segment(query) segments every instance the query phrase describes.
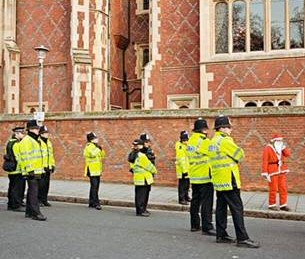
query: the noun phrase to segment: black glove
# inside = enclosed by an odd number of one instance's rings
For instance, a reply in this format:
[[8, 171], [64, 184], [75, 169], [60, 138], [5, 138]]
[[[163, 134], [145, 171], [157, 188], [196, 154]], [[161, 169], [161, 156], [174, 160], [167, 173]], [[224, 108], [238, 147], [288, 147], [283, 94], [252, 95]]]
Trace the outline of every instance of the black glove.
[[134, 174], [133, 169], [129, 169], [129, 173], [130, 171], [133, 175], [133, 172]]
[[51, 171], [51, 173], [54, 173], [55, 171], [55, 166], [52, 166]]
[[185, 179], [188, 175], [187, 171], [186, 173], [184, 173], [182, 174], [182, 178]]

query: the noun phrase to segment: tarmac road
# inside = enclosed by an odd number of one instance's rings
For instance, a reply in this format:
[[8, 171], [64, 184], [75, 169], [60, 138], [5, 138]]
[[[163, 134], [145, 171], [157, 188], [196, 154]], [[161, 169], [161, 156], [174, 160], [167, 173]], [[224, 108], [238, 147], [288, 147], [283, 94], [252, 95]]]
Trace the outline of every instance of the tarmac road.
[[[53, 206], [49, 208], [42, 208], [42, 212], [49, 218], [46, 222], [40, 222], [24, 218], [24, 213], [6, 211], [6, 199], [0, 199], [0, 259], [17, 259], [21, 258], [32, 259], [51, 258], [62, 259], [82, 259], [101, 258], [125, 259], [183, 258], [224, 259], [228, 258], [241, 259], [269, 258], [284, 259], [305, 259], [304, 245], [305, 241], [305, 224], [301, 221], [292, 221], [265, 219], [246, 218], [247, 229], [251, 238], [260, 241], [262, 245], [259, 249], [238, 248], [231, 244], [215, 244], [215, 237], [202, 236], [200, 232], [193, 233], [189, 231], [189, 214], [185, 212], [175, 212], [153, 211], [150, 218], [136, 217], [134, 209], [114, 207], [103, 207], [102, 211], [90, 209], [85, 205], [76, 204], [58, 203], [53, 202]], [[234, 234], [232, 222], [229, 218], [229, 233]]]

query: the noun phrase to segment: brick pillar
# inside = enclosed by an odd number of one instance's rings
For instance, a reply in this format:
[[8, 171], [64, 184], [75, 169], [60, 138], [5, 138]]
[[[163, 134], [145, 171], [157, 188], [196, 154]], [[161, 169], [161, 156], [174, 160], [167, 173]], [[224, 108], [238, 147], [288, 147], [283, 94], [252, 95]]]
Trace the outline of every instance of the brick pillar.
[[71, 16], [71, 43], [72, 65], [72, 111], [76, 112], [83, 111], [92, 111], [92, 64], [89, 52], [89, 1], [85, 0], [71, 0], [72, 7]]
[[93, 61], [93, 101], [94, 99], [93, 107], [93, 111], [100, 111], [107, 110], [109, 103], [108, 94], [108, 83], [109, 67], [108, 60], [109, 50], [108, 45], [109, 41], [108, 36], [108, 26], [109, 8], [108, 1], [102, 0], [96, 0], [95, 2], [96, 6], [94, 10], [95, 23], [94, 26], [94, 38], [92, 50]]
[[16, 43], [16, 0], [8, 0], [4, 1], [1, 12], [3, 15], [3, 40], [1, 44], [3, 55], [3, 74], [3, 81], [4, 91], [3, 98], [5, 102], [4, 113], [19, 113], [20, 78], [20, 51]]

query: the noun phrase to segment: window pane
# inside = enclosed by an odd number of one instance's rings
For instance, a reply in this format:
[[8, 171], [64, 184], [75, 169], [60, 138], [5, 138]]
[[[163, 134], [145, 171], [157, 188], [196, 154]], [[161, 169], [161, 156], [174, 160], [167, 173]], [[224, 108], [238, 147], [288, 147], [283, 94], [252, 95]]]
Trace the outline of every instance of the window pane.
[[243, 1], [235, 1], [233, 4], [233, 23], [232, 27], [233, 31], [233, 52], [245, 52], [246, 50], [246, 3]]
[[304, 0], [291, 0], [289, 1], [290, 27], [290, 48], [303, 48], [304, 46]]
[[263, 103], [262, 106], [273, 106], [273, 103], [269, 101], [267, 101]]
[[291, 106], [291, 103], [288, 101], [282, 101], [277, 105], [282, 106]]
[[250, 32], [250, 38], [251, 42], [250, 47], [251, 51], [260, 51], [264, 50], [264, 25], [265, 21], [264, 14], [264, 5], [263, 0], [252, 0], [251, 3], [250, 24], [251, 31]]
[[148, 10], [149, 8], [149, 0], [143, 0], [143, 10]]
[[216, 53], [228, 53], [228, 5], [225, 3], [218, 3], [216, 4], [215, 17], [215, 45]]
[[142, 66], [144, 67], [149, 61], [149, 49], [144, 49], [143, 52], [143, 57]]
[[245, 107], [257, 107], [257, 104], [254, 102], [247, 102], [245, 105]]
[[285, 0], [271, 0], [271, 39], [272, 49], [284, 49], [285, 47], [285, 34], [286, 36], [285, 29]]

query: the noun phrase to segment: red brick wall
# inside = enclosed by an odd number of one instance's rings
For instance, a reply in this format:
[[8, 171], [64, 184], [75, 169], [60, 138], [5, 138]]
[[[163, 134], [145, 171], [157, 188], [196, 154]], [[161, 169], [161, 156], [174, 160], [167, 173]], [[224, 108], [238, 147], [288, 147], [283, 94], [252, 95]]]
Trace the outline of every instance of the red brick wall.
[[233, 62], [221, 64], [213, 64], [207, 66], [207, 72], [210, 72], [214, 74], [214, 81], [209, 83], [209, 89], [212, 93], [212, 99], [210, 102], [210, 107], [231, 107], [231, 94], [232, 90], [253, 89], [260, 89], [273, 88], [275, 89], [291, 87], [304, 87], [305, 83], [305, 76], [304, 78], [305, 70], [305, 58], [287, 58], [289, 59], [275, 60], [266, 60], [242, 62]]
[[[87, 132], [95, 131], [100, 138], [100, 142], [108, 154], [105, 165], [105, 172], [103, 177], [105, 181], [131, 183], [132, 179], [128, 169], [127, 156], [130, 151], [132, 141], [142, 132], [148, 133], [151, 137], [154, 150], [157, 156], [157, 166], [159, 173], [155, 184], [166, 185], [176, 185], [174, 144], [178, 139], [181, 130], [191, 130], [195, 119], [200, 116], [207, 118], [210, 127], [209, 136], [213, 136], [213, 118], [220, 113], [234, 114], [232, 121], [234, 126], [233, 136], [237, 144], [244, 148], [246, 155], [245, 161], [241, 164], [242, 188], [246, 190], [267, 190], [267, 183], [261, 178], [261, 163], [262, 151], [273, 133], [277, 132], [285, 135], [288, 145], [292, 151], [292, 157], [288, 162], [291, 171], [288, 175], [289, 192], [296, 192], [305, 193], [304, 184], [305, 146], [305, 128], [304, 107], [286, 109], [266, 108], [218, 111], [199, 110], [128, 112], [117, 112], [82, 114], [49, 115], [46, 124], [51, 131], [57, 163], [57, 173], [54, 178], [61, 179], [83, 179], [84, 163], [82, 155]], [[0, 146], [4, 147], [7, 140], [10, 135], [10, 129], [21, 123], [6, 120], [14, 120], [26, 117], [1, 117], [0, 125], [3, 130], [0, 139]]]

